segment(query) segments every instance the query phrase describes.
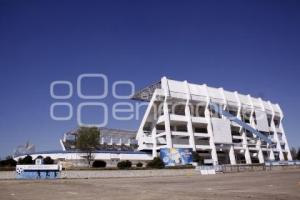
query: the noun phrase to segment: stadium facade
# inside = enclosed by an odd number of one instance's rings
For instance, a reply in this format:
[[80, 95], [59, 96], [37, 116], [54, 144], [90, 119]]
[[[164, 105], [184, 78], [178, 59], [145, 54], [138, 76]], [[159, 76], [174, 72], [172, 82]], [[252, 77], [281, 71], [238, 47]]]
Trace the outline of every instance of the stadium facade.
[[[242, 164], [263, 163], [269, 161], [277, 161], [292, 160], [285, 132], [282, 123], [284, 115], [279, 105], [257, 98], [235, 92], [226, 91], [222, 88], [215, 88], [204, 85], [194, 84], [183, 81], [170, 80], [163, 76], [161, 80], [135, 93], [132, 99], [140, 101], [147, 101], [148, 105], [138, 131], [133, 131], [105, 128], [100, 128], [101, 135], [99, 143], [94, 153], [94, 160], [105, 160], [109, 166], [115, 166], [120, 160], [130, 160], [134, 163], [147, 161], [160, 155], [161, 150], [169, 149], [173, 152], [177, 150], [190, 149], [196, 152], [204, 159], [205, 163], [214, 165], [223, 164]], [[62, 150], [56, 151], [32, 152], [32, 148], [18, 148], [14, 157], [16, 160], [30, 154], [34, 159], [39, 156], [47, 157], [71, 163], [76, 166], [84, 165], [85, 154], [77, 149], [75, 145], [78, 133], [78, 129], [66, 132], [60, 142]], [[31, 152], [23, 152], [27, 149]]]
[[282, 123], [284, 115], [279, 105], [257, 98], [235, 92], [226, 91], [222, 88], [217, 88], [209, 87], [205, 84], [199, 85], [181, 81], [171, 80], [164, 77], [160, 81], [145, 88], [139, 91], [134, 95], [133, 99], [150, 102], [148, 106], [137, 133], [138, 150], [143, 151], [151, 151], [153, 156], [158, 156], [161, 148], [191, 148], [205, 158], [206, 161], [215, 164], [242, 164], [263, 163], [267, 161], [275, 161], [292, 160], [291, 155], [286, 136]]
[[[102, 126], [99, 130], [101, 134], [100, 135], [100, 139], [99, 144], [96, 149], [97, 150], [103, 150], [108, 151], [106, 150], [121, 151], [132, 151], [136, 150], [137, 146], [137, 142], [135, 138], [136, 136], [136, 131], [127, 130], [115, 129], [103, 127]], [[75, 129], [73, 130], [63, 134], [65, 135], [63, 137], [60, 141], [61, 146], [64, 151], [76, 150], [76, 146], [75, 146], [78, 134], [79, 129]]]
[[[115, 129], [103, 127], [99, 128], [100, 133], [100, 140], [98, 145], [93, 153], [93, 159], [98, 160], [104, 160], [107, 164], [107, 166], [116, 166], [118, 162], [125, 160], [131, 160], [133, 164], [140, 162], [144, 162], [152, 159], [152, 155], [150, 153], [137, 150], [136, 131]], [[48, 151], [44, 151], [34, 152], [29, 149], [19, 148], [15, 151], [14, 159], [17, 160], [26, 156], [27, 155], [31, 155], [33, 159], [35, 159], [40, 156], [44, 157], [44, 158], [49, 156], [53, 159], [58, 160], [65, 167], [83, 167], [87, 166], [86, 158], [86, 153], [83, 152], [76, 148], [75, 144], [78, 136], [78, 129], [74, 129], [63, 134], [63, 138], [59, 140], [62, 150]]]

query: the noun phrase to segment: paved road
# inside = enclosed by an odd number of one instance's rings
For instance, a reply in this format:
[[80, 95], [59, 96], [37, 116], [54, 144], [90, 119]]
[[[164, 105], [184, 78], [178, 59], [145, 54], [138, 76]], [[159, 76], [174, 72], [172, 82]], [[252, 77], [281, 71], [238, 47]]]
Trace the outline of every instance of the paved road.
[[241, 199], [248, 199], [263, 200], [268, 199], [272, 200], [281, 199], [294, 200], [300, 200], [300, 170], [290, 170], [288, 171], [254, 172], [205, 176], [188, 174], [183, 176], [130, 178], [114, 178], [92, 179], [72, 179], [49, 181], [30, 181], [4, 180], [0, 181], [0, 199], [7, 200], [65, 200], [69, 199], [76, 200], [112, 200], [116, 199], [129, 200], [137, 199], [140, 200], [152, 200], [167, 199], [174, 200], [178, 199], [186, 200], [193, 199], [197, 200], [206, 199], [222, 200]]

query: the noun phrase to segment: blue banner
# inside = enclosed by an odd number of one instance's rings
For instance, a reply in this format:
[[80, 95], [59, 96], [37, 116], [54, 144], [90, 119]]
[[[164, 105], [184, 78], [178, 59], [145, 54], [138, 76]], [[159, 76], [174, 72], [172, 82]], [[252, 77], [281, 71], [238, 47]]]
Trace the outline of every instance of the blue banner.
[[193, 160], [192, 157], [192, 149], [190, 148], [164, 148], [160, 149], [160, 158], [162, 159], [166, 166], [171, 166], [184, 165], [191, 164]]
[[16, 168], [16, 178], [19, 179], [55, 179], [60, 178], [61, 173], [60, 170], [62, 168], [58, 165], [17, 165]]

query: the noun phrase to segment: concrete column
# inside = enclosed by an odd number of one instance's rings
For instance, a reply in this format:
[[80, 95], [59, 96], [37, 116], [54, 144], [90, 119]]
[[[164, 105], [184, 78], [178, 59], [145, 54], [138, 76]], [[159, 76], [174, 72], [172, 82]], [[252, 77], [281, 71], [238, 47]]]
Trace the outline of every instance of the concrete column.
[[242, 135], [243, 141], [243, 145], [245, 148], [245, 156], [246, 164], [252, 164], [251, 158], [250, 155], [249, 149], [247, 145], [247, 141], [246, 134], [244, 131]]
[[269, 104], [272, 110], [271, 128], [273, 130], [274, 134], [274, 138], [276, 142], [277, 146], [276, 144], [276, 148], [279, 152], [279, 158], [282, 162], [284, 159], [284, 158], [282, 150], [280, 145], [280, 141], [278, 137], [277, 131], [274, 123], [275, 112], [272, 105], [270, 101], [268, 101]]
[[[214, 141], [213, 134], [212, 126], [209, 118], [209, 122], [207, 127], [208, 131], [208, 135], [210, 136], [209, 143], [210, 143], [211, 151], [212, 160], [213, 160], [215, 164], [218, 164], [218, 160], [217, 153]], [[206, 116], [208, 115], [206, 114], [205, 114]], [[209, 113], [208, 114], [209, 116]]]
[[[232, 145], [229, 150], [229, 156], [231, 165], [236, 165], [236, 161], [234, 149], [233, 145]], [[228, 105], [228, 103], [225, 95], [224, 90], [223, 88], [219, 88], [219, 90], [223, 98], [223, 104], [224, 102], [223, 110], [227, 110], [226, 109]], [[224, 118], [224, 116], [221, 117]]]
[[67, 138], [67, 134], [65, 133], [63, 136], [63, 142], [66, 142]]
[[264, 163], [264, 158], [263, 153], [261, 147], [258, 152], [258, 155], [259, 163]]
[[210, 138], [209, 140], [211, 151], [211, 155], [213, 162], [214, 160], [214, 165], [216, 165], [218, 164], [218, 160], [216, 148], [214, 141], [214, 139], [212, 125], [209, 109], [210, 98], [208, 94], [207, 86], [205, 85], [204, 85], [206, 93], [207, 103], [205, 110], [205, 118], [207, 122], [208, 122], [207, 127], [208, 134]]
[[[264, 163], [264, 159], [261, 147], [261, 142], [260, 138], [257, 137], [259, 136], [255, 136], [257, 140], [256, 143], [256, 149], [258, 149], [257, 153], [259, 161], [259, 163]], [[251, 104], [251, 108], [250, 123], [251, 126], [256, 129], [256, 125], [254, 121], [253, 115], [255, 111], [254, 106], [252, 99], [253, 98], [249, 95], [247, 95], [248, 98]]]
[[189, 135], [189, 143], [191, 147], [194, 150], [192, 151], [196, 151], [194, 136], [194, 134], [193, 130], [191, 117], [190, 112], [189, 104], [187, 103], [185, 110], [187, 119], [188, 119], [187, 122], [187, 128]]
[[161, 86], [164, 91], [164, 93], [166, 97], [170, 96], [170, 92], [168, 83], [168, 79], [166, 77], [162, 77], [161, 82]]
[[231, 146], [229, 152], [229, 156], [231, 165], [236, 165], [236, 160], [233, 146]]
[[[248, 146], [246, 135], [246, 133], [244, 132], [242, 127], [240, 127], [240, 132], [242, 132], [242, 140], [244, 153], [245, 159], [247, 164], [251, 164], [252, 163], [251, 160], [249, 151]], [[237, 91], [234, 92], [239, 107], [238, 108], [237, 118], [241, 120], [242, 105], [240, 100], [239, 95]]]
[[[260, 97], [259, 99], [261, 106], [262, 109], [265, 113], [266, 111], [265, 106], [262, 99]], [[274, 160], [274, 154], [272, 150], [272, 148], [270, 148], [271, 150], [269, 154], [269, 158], [267, 159], [271, 160], [271, 153], [272, 155], [272, 160]], [[271, 147], [269, 146], [271, 145], [267, 144], [267, 148]]]
[[272, 148], [271, 147], [270, 152], [269, 159], [272, 161], [276, 160], [275, 159], [274, 153]]
[[184, 81], [186, 89], [187, 99], [185, 107], [185, 116], [187, 120], [187, 130], [189, 134], [189, 144], [193, 150], [194, 151], [196, 151], [194, 136], [194, 133], [192, 123], [191, 113], [190, 108], [189, 106], [191, 97], [189, 87], [187, 81]]
[[152, 129], [152, 137], [153, 145], [152, 154], [153, 158], [157, 157], [157, 140], [156, 136], [157, 134], [156, 129], [156, 125], [154, 125], [154, 127]]
[[290, 150], [288, 142], [286, 136], [282, 123], [282, 120], [280, 123], [280, 127], [282, 131], [282, 134], [283, 140], [285, 143], [285, 150], [287, 153], [287, 157], [289, 161], [292, 161], [293, 160]]
[[[277, 142], [277, 146], [276, 144], [277, 148], [278, 151], [279, 149], [279, 157], [280, 161], [283, 161], [284, 159], [284, 157], [280, 143], [280, 141], [277, 133], [276, 128], [274, 128], [275, 133], [274, 131], [274, 137]], [[275, 125], [273, 121], [274, 127], [276, 126]]]
[[127, 144], [129, 147], [131, 143], [131, 139], [129, 138], [128, 138]]
[[162, 88], [164, 91], [165, 98], [164, 101], [163, 105], [164, 115], [165, 128], [166, 136], [167, 147], [170, 148], [172, 148], [172, 139], [170, 127], [170, 116], [168, 107], [168, 103], [167, 101], [170, 97], [170, 92], [168, 83], [168, 79], [166, 77], [162, 77], [161, 82]]
[[172, 139], [170, 125], [170, 118], [168, 106], [167, 100], [167, 96], [164, 101], [163, 110], [164, 110], [164, 114], [165, 130], [166, 134], [167, 146], [168, 148], [172, 148], [173, 144], [172, 146]]
[[264, 158], [261, 146], [261, 140], [258, 140], [256, 147], [258, 148], [258, 158], [260, 163], [264, 163]]

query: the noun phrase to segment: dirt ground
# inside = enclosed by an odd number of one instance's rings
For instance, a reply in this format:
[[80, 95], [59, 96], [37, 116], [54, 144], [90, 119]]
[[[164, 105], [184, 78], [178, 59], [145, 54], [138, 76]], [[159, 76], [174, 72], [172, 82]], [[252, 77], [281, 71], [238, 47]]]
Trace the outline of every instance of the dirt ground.
[[112, 200], [114, 199], [131, 200], [135, 199], [142, 200], [154, 199], [157, 200], [161, 199], [184, 200], [195, 199], [199, 200], [204, 199], [210, 200], [211, 199], [229, 200], [234, 199], [256, 199], [254, 200], [266, 199], [275, 200], [277, 199], [300, 200], [300, 170], [291, 170], [287, 171], [256, 172], [210, 175], [206, 176], [188, 174], [184, 176], [137, 178], [115, 178], [93, 179], [75, 179], [36, 181], [4, 180], [0, 181], [0, 200], [64, 200], [68, 199], [77, 200], [95, 200], [99, 199], [104, 200], [108, 199]]

